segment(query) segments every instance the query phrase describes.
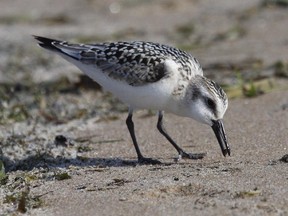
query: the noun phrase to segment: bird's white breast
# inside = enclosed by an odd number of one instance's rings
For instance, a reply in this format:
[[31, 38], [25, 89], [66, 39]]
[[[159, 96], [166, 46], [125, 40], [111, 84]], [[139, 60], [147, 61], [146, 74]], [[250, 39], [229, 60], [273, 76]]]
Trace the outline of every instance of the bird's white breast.
[[166, 110], [166, 105], [171, 103], [172, 98], [172, 93], [178, 83], [179, 77], [178, 79], [179, 74], [177, 72], [179, 66], [174, 61], [170, 60], [165, 60], [165, 67], [167, 71], [168, 76], [163, 78], [157, 82], [144, 84], [139, 86], [132, 86], [125, 82], [120, 80], [116, 80], [110, 77], [106, 74], [101, 71], [96, 65], [88, 65], [72, 59], [66, 59], [74, 64], [80, 69], [87, 75], [98, 83], [106, 90], [110, 92], [120, 99], [120, 100], [129, 105], [133, 108], [143, 108], [159, 110]]

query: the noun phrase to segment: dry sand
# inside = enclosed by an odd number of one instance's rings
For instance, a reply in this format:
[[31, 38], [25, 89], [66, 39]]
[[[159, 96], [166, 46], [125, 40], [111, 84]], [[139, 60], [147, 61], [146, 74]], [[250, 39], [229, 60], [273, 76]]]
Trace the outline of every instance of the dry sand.
[[[175, 151], [166, 140], [154, 130], [156, 117], [136, 118], [137, 131], [141, 146], [145, 155], [160, 159], [164, 165], [140, 166], [129, 165], [129, 160], [135, 160], [135, 155], [124, 123], [125, 115], [121, 115], [121, 119], [113, 122], [97, 124], [89, 129], [89, 133], [98, 135], [99, 140], [104, 140], [108, 137], [113, 140], [124, 139], [122, 142], [108, 143], [95, 146], [94, 156], [90, 156], [96, 161], [91, 166], [83, 167], [71, 166], [69, 172], [72, 178], [67, 180], [43, 182], [31, 190], [34, 195], [43, 194], [44, 206], [36, 210], [32, 210], [32, 214], [44, 215], [288, 215], [288, 209], [288, 170], [287, 163], [278, 160], [288, 152], [287, 138], [288, 120], [287, 91], [269, 94], [253, 99], [241, 99], [231, 101], [229, 109], [225, 119], [225, 123], [232, 150], [232, 156], [226, 158], [222, 157], [219, 147], [211, 129], [200, 125], [193, 121], [167, 114], [167, 127], [176, 139], [188, 152], [207, 152], [205, 159], [197, 161], [184, 160], [178, 163], [173, 163], [173, 158], [177, 156]], [[83, 135], [83, 130], [78, 133]], [[110, 135], [105, 135], [103, 130]]]

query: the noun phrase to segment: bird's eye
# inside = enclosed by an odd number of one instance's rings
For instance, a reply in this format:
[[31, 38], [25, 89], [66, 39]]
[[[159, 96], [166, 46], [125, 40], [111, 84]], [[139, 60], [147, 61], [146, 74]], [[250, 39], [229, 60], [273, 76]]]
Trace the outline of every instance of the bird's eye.
[[207, 98], [206, 100], [206, 104], [211, 108], [214, 109], [215, 107], [215, 103], [211, 98]]

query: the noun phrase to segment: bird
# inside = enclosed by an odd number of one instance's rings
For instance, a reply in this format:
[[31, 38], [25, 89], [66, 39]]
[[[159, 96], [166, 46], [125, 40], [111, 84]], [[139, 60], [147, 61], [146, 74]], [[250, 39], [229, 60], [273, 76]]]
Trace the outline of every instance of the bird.
[[188, 117], [210, 126], [214, 132], [224, 157], [228, 154], [230, 157], [230, 150], [223, 122], [223, 118], [228, 106], [228, 99], [226, 94], [222, 88], [215, 82], [207, 78], [203, 74], [203, 70], [198, 60], [189, 53], [168, 45], [153, 42], [141, 41], [128, 41], [108, 42], [85, 44], [74, 43], [33, 35], [37, 41], [39, 46], [48, 50], [56, 53], [77, 67], [89, 77], [98, 83], [106, 90], [110, 92], [128, 106], [128, 115], [126, 119], [126, 124], [136, 151], [138, 164], [157, 164], [161, 161], [148, 157], [144, 157], [139, 147], [134, 130], [133, 115], [133, 110], [146, 109], [158, 111], [157, 129], [172, 145], [178, 151], [178, 159], [202, 159], [207, 153], [187, 153], [173, 140], [166, 130], [163, 123], [164, 112], [172, 113], [183, 117]]

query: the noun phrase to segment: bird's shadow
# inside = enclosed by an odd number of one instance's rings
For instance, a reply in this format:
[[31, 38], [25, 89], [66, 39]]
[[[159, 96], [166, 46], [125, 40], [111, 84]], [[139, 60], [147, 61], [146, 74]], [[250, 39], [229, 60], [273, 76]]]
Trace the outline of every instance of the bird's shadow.
[[[137, 159], [134, 160], [117, 158], [97, 158], [81, 157], [77, 156], [76, 158], [66, 158], [62, 156], [54, 157], [47, 153], [36, 155], [32, 155], [20, 160], [11, 160], [7, 157], [3, 157], [2, 160], [5, 166], [6, 172], [10, 172], [18, 170], [26, 171], [30, 171], [36, 168], [63, 168], [71, 166], [84, 167], [92, 166], [99, 167], [132, 167], [140, 165], [145, 165], [143, 164], [139, 164]], [[174, 163], [162, 163], [156, 165], [164, 166], [168, 166]]]

